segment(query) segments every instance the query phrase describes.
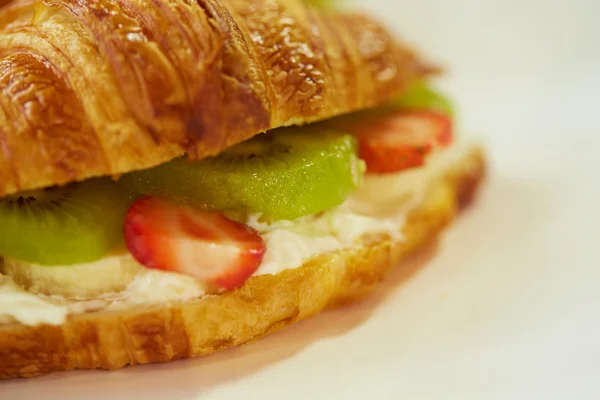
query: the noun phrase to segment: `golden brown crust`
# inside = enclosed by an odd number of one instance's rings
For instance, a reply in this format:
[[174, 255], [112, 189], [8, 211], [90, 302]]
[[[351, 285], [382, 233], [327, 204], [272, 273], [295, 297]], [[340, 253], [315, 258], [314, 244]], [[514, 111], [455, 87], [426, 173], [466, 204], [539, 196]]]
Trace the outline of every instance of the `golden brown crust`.
[[431, 72], [411, 51], [397, 43], [380, 24], [363, 15], [319, 11], [297, 0], [16, 0], [0, 11], [0, 195], [103, 175], [115, 175], [160, 164], [185, 153], [196, 159], [221, 152], [225, 148], [270, 128], [319, 120], [383, 103], [404, 90], [410, 82]]
[[356, 247], [316, 258], [297, 269], [287, 270], [274, 276], [268, 275], [250, 278], [241, 289], [218, 296], [212, 296], [186, 303], [134, 309], [118, 312], [102, 312], [72, 317], [62, 326], [45, 326], [29, 327], [16, 324], [0, 326], [0, 378], [29, 377], [61, 370], [86, 369], [117, 369], [129, 364], [164, 362], [203, 355], [253, 340], [315, 314], [327, 307], [358, 298], [369, 293], [403, 257], [432, 240], [453, 218], [458, 210], [472, 199], [485, 171], [483, 154], [478, 148], [470, 153], [433, 188], [422, 205], [411, 214], [403, 231], [406, 240], [399, 242], [373, 238]]

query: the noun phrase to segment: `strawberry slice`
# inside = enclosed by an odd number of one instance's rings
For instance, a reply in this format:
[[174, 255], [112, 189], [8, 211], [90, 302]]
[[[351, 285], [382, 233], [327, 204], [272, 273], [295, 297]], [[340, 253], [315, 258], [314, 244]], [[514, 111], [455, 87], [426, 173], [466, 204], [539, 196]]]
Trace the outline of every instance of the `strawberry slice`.
[[192, 276], [203, 282], [230, 290], [241, 286], [258, 268], [262, 261], [266, 248], [264, 241], [256, 231], [246, 225], [233, 221], [218, 213], [204, 211], [191, 207], [173, 203], [158, 197], [146, 196], [135, 201], [127, 212], [124, 227], [124, 236], [128, 249], [136, 260], [148, 268], [175, 272]]
[[450, 119], [446, 116], [437, 112], [421, 110], [393, 112], [384, 116], [362, 122], [349, 128], [359, 138], [359, 156], [367, 163], [367, 172], [380, 174], [396, 172], [406, 169], [424, 165], [426, 156], [436, 148], [449, 145], [452, 141], [452, 124]]

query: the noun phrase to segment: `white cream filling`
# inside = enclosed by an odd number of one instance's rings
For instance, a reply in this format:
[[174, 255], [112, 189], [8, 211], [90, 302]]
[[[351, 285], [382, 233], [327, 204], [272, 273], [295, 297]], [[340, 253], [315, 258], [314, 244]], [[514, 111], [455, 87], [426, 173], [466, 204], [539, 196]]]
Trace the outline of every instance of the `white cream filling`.
[[323, 213], [318, 216], [305, 217], [295, 221], [278, 221], [269, 225], [260, 223], [257, 215], [250, 217], [249, 225], [260, 232], [266, 243], [267, 250], [262, 263], [255, 275], [276, 274], [284, 270], [299, 267], [310, 257], [341, 249], [353, 244], [355, 240], [368, 233], [379, 232], [385, 232], [396, 237], [400, 236], [402, 218], [388, 218], [382, 219], [362, 216], [346, 210], [342, 206]]
[[[361, 187], [341, 206], [313, 216], [304, 217], [294, 221], [279, 221], [269, 224], [260, 222], [260, 215], [251, 216], [248, 223], [264, 237], [267, 248], [262, 264], [254, 275], [276, 274], [284, 270], [301, 267], [311, 257], [348, 247], [365, 234], [386, 232], [400, 241], [405, 212], [418, 204], [428, 185], [462, 155], [468, 147], [456, 145], [431, 157], [424, 167], [398, 173], [378, 176], [367, 175]], [[12, 279], [0, 274], [0, 323], [15, 320], [23, 324], [32, 325], [43, 323], [60, 324], [71, 314], [100, 309], [118, 309], [137, 304], [152, 304], [188, 300], [206, 295], [206, 288], [199, 282], [188, 276], [147, 269], [139, 265], [128, 253], [105, 258], [97, 262], [78, 266], [50, 267], [27, 265], [32, 291], [36, 291], [36, 283], [43, 286], [44, 275], [60, 269], [67, 271], [65, 281], [73, 285], [96, 289], [108, 284], [120, 288], [116, 292], [100, 294], [92, 299], [77, 299], [77, 290], [69, 301], [60, 296], [44, 296], [26, 291], [14, 283]], [[112, 275], [98, 273], [121, 265], [127, 265], [127, 272], [112, 271]], [[12, 260], [4, 260], [8, 263], [17, 263]], [[14, 268], [24, 268], [21, 263]], [[77, 275], [78, 268], [82, 275]]]
[[61, 324], [65, 319], [67, 312], [64, 306], [54, 304], [42, 298], [25, 291], [13, 282], [10, 278], [0, 275], [0, 323], [10, 322], [14, 319], [25, 325], [34, 325], [43, 323], [50, 324]]

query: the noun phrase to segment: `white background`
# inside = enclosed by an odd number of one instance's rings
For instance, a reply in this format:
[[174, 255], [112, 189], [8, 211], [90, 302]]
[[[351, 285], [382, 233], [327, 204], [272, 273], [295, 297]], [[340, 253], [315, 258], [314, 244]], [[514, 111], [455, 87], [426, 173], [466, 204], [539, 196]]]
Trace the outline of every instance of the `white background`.
[[113, 373], [93, 372], [58, 374], [38, 379], [0, 384], [0, 398], [41, 399], [187, 399], [267, 398], [416, 399], [600, 399], [600, 188], [600, 150], [600, 2], [592, 0], [401, 0], [372, 0], [362, 5], [380, 14], [397, 33], [419, 47], [431, 60], [442, 63], [449, 72], [439, 85], [456, 98], [465, 132], [482, 137], [490, 152], [492, 174], [476, 206], [457, 223], [428, 258], [413, 260], [407, 272], [395, 274], [375, 296], [356, 306], [324, 314], [257, 343], [201, 359], [156, 366], [136, 367]]

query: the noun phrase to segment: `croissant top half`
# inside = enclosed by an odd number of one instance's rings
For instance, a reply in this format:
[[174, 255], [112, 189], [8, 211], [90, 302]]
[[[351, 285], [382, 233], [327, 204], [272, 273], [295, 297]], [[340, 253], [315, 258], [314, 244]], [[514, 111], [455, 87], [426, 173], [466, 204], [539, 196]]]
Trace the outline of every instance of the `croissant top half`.
[[380, 24], [363, 15], [320, 11], [294, 0], [16, 0], [0, 11], [0, 196], [20, 191], [71, 182], [97, 176], [114, 175], [154, 166], [186, 153], [194, 159], [216, 154], [225, 148], [271, 128], [314, 121], [383, 103], [430, 70], [411, 52], [396, 42]]

